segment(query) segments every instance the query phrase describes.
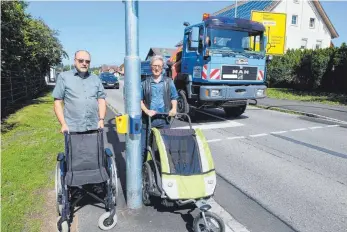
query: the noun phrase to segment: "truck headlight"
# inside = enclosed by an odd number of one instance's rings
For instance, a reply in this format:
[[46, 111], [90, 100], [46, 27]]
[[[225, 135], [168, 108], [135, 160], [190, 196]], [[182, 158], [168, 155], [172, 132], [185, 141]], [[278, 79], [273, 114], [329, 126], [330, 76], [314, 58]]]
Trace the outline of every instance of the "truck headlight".
[[256, 93], [257, 97], [261, 97], [264, 96], [265, 92], [263, 89], [258, 89]]
[[210, 96], [213, 97], [221, 96], [220, 95], [220, 90], [211, 90], [210, 92]]

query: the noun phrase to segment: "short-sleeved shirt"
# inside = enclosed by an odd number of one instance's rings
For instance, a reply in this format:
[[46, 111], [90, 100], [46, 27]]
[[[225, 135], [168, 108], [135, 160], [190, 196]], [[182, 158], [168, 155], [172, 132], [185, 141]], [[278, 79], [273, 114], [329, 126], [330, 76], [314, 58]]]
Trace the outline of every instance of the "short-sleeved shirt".
[[[152, 94], [151, 98], [150, 109], [160, 113], [168, 113], [166, 112], [165, 112], [164, 93], [164, 81], [162, 77], [161, 75], [159, 82], [157, 84], [154, 80], [152, 76], [147, 78], [151, 78], [151, 90]], [[175, 86], [174, 85], [173, 81], [171, 81], [170, 84], [170, 96], [171, 100], [177, 100], [178, 96], [178, 94]], [[144, 100], [143, 89], [142, 88], [141, 94], [142, 92], [142, 96], [141, 99]]]
[[67, 71], [60, 74], [57, 79], [57, 82], [52, 95], [56, 99], [64, 100], [64, 118], [71, 132], [84, 132], [90, 130], [94, 130], [98, 129], [99, 111], [98, 99], [105, 99], [106, 97], [103, 86], [98, 76], [88, 73], [85, 77], [81, 77], [78, 73], [76, 69]]

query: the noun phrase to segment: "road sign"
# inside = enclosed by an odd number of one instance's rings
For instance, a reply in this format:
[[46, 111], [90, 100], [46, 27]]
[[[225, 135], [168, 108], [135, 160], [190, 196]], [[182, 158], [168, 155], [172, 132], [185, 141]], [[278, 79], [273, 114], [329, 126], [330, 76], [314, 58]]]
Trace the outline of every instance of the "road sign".
[[[267, 42], [266, 49], [266, 54], [271, 55], [280, 55], [284, 54], [285, 50], [286, 28], [286, 13], [276, 13], [260, 11], [252, 11], [251, 16], [251, 20], [258, 22], [263, 23], [266, 29]], [[257, 42], [256, 49], [259, 45]]]

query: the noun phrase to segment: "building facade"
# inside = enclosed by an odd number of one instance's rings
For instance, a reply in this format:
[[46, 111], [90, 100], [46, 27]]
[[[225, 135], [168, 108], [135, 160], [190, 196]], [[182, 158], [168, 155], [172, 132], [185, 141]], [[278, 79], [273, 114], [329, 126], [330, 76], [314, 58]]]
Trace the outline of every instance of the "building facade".
[[287, 17], [286, 24], [286, 33], [285, 50], [290, 49], [309, 49], [326, 48], [332, 46], [332, 39], [337, 38], [338, 34], [319, 1], [303, 0], [279, 0], [275, 1], [237, 1], [237, 6], [234, 4], [223, 9], [213, 14], [213, 15], [220, 16], [235, 17], [235, 10], [236, 12], [236, 17], [240, 18], [251, 19], [251, 14], [252, 10], [263, 11], [278, 13], [286, 13]]

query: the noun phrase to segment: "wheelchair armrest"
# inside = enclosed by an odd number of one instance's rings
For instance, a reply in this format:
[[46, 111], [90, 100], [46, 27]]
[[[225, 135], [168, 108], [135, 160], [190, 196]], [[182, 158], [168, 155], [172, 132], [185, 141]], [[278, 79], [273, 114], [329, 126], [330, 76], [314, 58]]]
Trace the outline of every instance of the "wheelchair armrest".
[[110, 149], [108, 148], [105, 149], [105, 154], [110, 157], [114, 156], [113, 155]]
[[57, 157], [57, 161], [61, 161], [64, 160], [65, 156], [64, 157], [64, 152], [63, 154], [62, 152], [58, 154]]

